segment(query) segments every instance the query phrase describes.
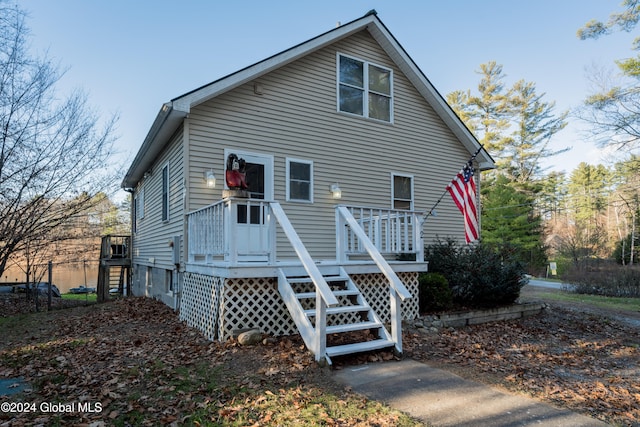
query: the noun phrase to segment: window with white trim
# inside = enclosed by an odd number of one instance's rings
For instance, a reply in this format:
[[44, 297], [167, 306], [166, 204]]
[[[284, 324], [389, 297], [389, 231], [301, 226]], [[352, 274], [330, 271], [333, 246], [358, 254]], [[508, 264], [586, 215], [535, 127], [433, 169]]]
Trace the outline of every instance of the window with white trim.
[[139, 220], [143, 218], [144, 214], [144, 187], [141, 186], [133, 196], [132, 205], [133, 212], [132, 213], [132, 230], [135, 234], [138, 230], [138, 224]]
[[313, 161], [286, 158], [286, 201], [313, 202]]
[[137, 209], [138, 197], [136, 196], [133, 197], [132, 206], [132, 229], [133, 233], [137, 233], [137, 229], [138, 207]]
[[140, 219], [144, 218], [144, 187], [141, 187], [138, 193], [137, 198], [137, 218]]
[[406, 210], [413, 210], [414, 203], [413, 196], [413, 176], [409, 175], [396, 174], [392, 174], [392, 205], [393, 209]]
[[162, 169], [162, 194], [161, 207], [162, 211], [161, 213], [162, 221], [169, 221], [169, 166], [167, 163]]
[[338, 110], [343, 112], [392, 123], [393, 100], [392, 95], [392, 70], [381, 66], [340, 54], [338, 54]]

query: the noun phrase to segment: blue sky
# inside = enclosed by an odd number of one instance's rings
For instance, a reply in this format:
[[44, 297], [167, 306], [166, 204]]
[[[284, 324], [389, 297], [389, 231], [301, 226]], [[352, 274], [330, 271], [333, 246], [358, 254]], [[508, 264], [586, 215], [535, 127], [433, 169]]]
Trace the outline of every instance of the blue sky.
[[[606, 20], [611, 12], [620, 10], [620, 0], [547, 0], [525, 1], [503, 0], [414, 1], [350, 0], [297, 1], [201, 0], [168, 1], [94, 0], [17, 0], [30, 15], [31, 43], [35, 52], [47, 51], [54, 61], [68, 70], [58, 86], [61, 94], [79, 88], [88, 93], [90, 102], [102, 115], [119, 114], [117, 147], [128, 163], [136, 153], [162, 104], [186, 92], [334, 28], [338, 22], [347, 23], [373, 9], [443, 96], [455, 90], [476, 89], [479, 79], [479, 65], [493, 60], [503, 65], [508, 86], [520, 79], [535, 82], [539, 93], [546, 93], [544, 101], [555, 101], [557, 113], [578, 107], [589, 91], [586, 69], [594, 65], [613, 67], [613, 60], [632, 56], [631, 39], [637, 34], [618, 34], [597, 40], [580, 41], [576, 36], [577, 29], [590, 19]], [[595, 165], [602, 161], [594, 145], [585, 141], [573, 119], [571, 125], [555, 137], [551, 145], [556, 148], [572, 146], [573, 150], [547, 163], [552, 169], [570, 172], [581, 160]]]

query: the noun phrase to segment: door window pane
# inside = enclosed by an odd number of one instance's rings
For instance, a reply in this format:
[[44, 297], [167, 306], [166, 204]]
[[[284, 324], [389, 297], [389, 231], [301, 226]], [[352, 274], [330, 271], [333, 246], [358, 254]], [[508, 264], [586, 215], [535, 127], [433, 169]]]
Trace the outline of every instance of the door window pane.
[[259, 205], [254, 205], [250, 206], [250, 224], [262, 224], [261, 206]]
[[237, 206], [237, 223], [240, 224], [247, 224], [247, 205], [239, 204]]
[[256, 199], [264, 199], [265, 193], [264, 170], [264, 165], [262, 164], [251, 163], [247, 162], [245, 166], [246, 178], [246, 182], [250, 193], [250, 197]]

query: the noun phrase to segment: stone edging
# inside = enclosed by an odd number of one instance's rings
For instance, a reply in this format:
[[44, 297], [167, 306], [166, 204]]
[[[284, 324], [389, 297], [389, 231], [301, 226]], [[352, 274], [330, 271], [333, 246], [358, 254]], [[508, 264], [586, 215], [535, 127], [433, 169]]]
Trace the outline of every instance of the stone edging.
[[496, 321], [515, 319], [528, 317], [536, 315], [542, 312], [547, 305], [543, 303], [523, 303], [509, 306], [485, 310], [476, 310], [465, 312], [443, 313], [441, 314], [427, 315], [415, 320], [413, 326], [419, 328], [463, 327], [470, 325], [479, 324]]

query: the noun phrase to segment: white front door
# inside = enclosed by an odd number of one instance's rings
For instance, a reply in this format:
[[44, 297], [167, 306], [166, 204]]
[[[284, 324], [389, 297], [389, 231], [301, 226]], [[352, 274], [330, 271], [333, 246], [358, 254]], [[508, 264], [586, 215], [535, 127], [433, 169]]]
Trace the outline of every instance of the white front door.
[[[266, 219], [268, 208], [264, 201], [273, 201], [273, 157], [269, 156], [243, 152], [239, 150], [233, 152], [246, 161], [246, 180], [250, 197], [246, 203], [242, 202], [237, 204], [237, 214], [236, 219], [237, 223], [235, 236], [238, 261], [267, 261], [270, 252], [275, 242], [270, 242], [268, 226]], [[226, 158], [229, 153], [224, 153]]]

